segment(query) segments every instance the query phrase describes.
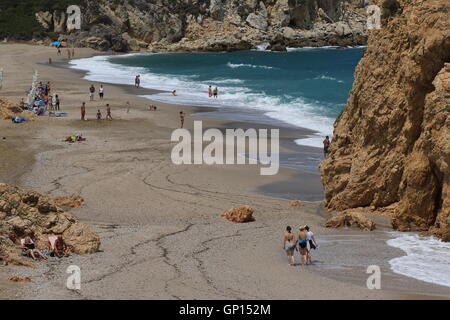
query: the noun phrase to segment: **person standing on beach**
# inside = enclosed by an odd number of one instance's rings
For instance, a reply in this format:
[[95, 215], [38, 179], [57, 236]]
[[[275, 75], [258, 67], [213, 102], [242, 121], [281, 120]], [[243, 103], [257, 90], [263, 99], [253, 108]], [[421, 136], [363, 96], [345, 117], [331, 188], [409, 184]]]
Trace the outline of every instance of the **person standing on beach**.
[[135, 78], [135, 87], [138, 88], [140, 87], [140, 75], [137, 75]]
[[330, 143], [329, 136], [326, 136], [325, 140], [323, 141], [324, 149], [324, 157], [327, 158], [329, 151]]
[[214, 98], [218, 98], [218, 87], [215, 87], [215, 88], [213, 92]]
[[185, 115], [186, 114], [182, 111], [180, 111], [180, 115], [181, 127], [182, 128], [184, 127]]
[[90, 101], [94, 101], [95, 88], [93, 84], [92, 84], [90, 88], [89, 87], [89, 91]]
[[302, 266], [308, 263], [307, 252], [307, 233], [304, 227], [302, 225], [299, 229], [298, 241], [300, 256], [301, 256]]
[[310, 232], [310, 228], [307, 224], [305, 227], [305, 228], [307, 235], [307, 239], [309, 246], [307, 257], [307, 262], [310, 264], [312, 261], [311, 250], [314, 250], [319, 247], [315, 239], [314, 234], [311, 230]]
[[104, 89], [102, 84], [99, 89], [99, 96], [100, 100], [103, 100], [104, 96]]
[[87, 120], [85, 119], [86, 111], [85, 102], [83, 102], [81, 108], [81, 120]]
[[54, 109], [59, 111], [60, 109], [60, 100], [58, 95], [56, 94], [55, 93], [54, 102]]
[[283, 236], [283, 248], [286, 252], [290, 266], [294, 266], [295, 264], [294, 250], [297, 250], [296, 244], [296, 240], [295, 236], [292, 232], [291, 233], [292, 229], [290, 226], [287, 226], [285, 234]]
[[108, 103], [106, 106], [107, 112], [106, 119], [109, 120], [113, 120], [112, 118], [110, 105]]
[[127, 101], [126, 104], [126, 112], [129, 113], [130, 111], [131, 105], [129, 101]]

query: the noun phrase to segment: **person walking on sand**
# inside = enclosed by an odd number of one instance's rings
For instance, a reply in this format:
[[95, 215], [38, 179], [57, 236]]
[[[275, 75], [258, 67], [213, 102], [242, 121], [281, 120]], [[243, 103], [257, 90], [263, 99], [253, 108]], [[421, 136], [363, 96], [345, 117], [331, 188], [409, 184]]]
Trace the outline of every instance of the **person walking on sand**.
[[326, 136], [326, 137], [323, 142], [324, 148], [324, 156], [326, 159], [329, 153], [330, 141], [329, 136]]
[[81, 120], [87, 120], [85, 119], [86, 111], [85, 102], [83, 102], [81, 108]]
[[106, 106], [107, 112], [106, 119], [109, 120], [113, 120], [112, 118], [110, 105], [108, 103]]
[[127, 101], [126, 104], [126, 112], [129, 113], [130, 111], [131, 105], [129, 101]]
[[104, 96], [104, 90], [103, 85], [100, 85], [99, 92], [99, 96], [100, 100], [103, 100]]
[[94, 101], [95, 88], [93, 84], [92, 84], [90, 88], [89, 87], [89, 91], [90, 101]]
[[218, 87], [215, 87], [214, 92], [213, 90], [213, 94], [214, 98], [218, 98]]
[[138, 88], [140, 87], [140, 75], [137, 75], [135, 78], [135, 87]]
[[307, 256], [307, 233], [304, 227], [304, 226], [299, 227], [298, 243], [302, 266], [306, 265], [308, 263]]
[[180, 111], [180, 116], [181, 128], [185, 127], [184, 126], [185, 117], [185, 113], [182, 111]]
[[291, 232], [292, 228], [289, 226], [287, 226], [286, 231], [283, 236], [283, 248], [286, 252], [290, 266], [294, 266], [295, 264], [294, 250], [297, 250], [296, 241], [295, 235]]
[[311, 230], [310, 232], [310, 227], [307, 225], [306, 224], [305, 229], [307, 233], [307, 239], [309, 247], [307, 251], [308, 251], [307, 258], [307, 262], [310, 264], [312, 261], [311, 250], [315, 250], [316, 249], [319, 247], [315, 239], [314, 234]]

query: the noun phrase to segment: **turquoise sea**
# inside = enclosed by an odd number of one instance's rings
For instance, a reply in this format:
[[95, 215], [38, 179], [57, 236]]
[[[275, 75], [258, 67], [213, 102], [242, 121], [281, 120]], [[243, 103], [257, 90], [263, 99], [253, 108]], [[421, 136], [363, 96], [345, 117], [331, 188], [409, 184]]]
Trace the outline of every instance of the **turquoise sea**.
[[[149, 97], [154, 100], [178, 104], [219, 107], [224, 108], [231, 107], [245, 111], [257, 109], [270, 118], [284, 122], [290, 125], [302, 127], [317, 131], [317, 135], [298, 142], [307, 145], [320, 146], [323, 135], [332, 135], [332, 125], [346, 103], [353, 81], [355, 68], [363, 53], [363, 48], [343, 48], [327, 47], [325, 48], [311, 48], [291, 49], [286, 53], [272, 52], [261, 50], [244, 51], [228, 53], [192, 53], [140, 54], [82, 59], [71, 61], [75, 68], [89, 70], [88, 79], [103, 82], [133, 84], [135, 75], [141, 74], [141, 86], [168, 91]], [[219, 93], [218, 99], [208, 98], [208, 86], [218, 87]], [[176, 97], [170, 93], [174, 90], [178, 91]]]

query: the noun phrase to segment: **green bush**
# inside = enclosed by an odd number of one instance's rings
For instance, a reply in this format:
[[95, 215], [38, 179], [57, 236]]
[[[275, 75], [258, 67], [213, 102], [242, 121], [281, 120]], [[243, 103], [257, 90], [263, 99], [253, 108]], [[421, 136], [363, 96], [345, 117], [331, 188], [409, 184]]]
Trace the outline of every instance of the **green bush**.
[[56, 11], [66, 11], [67, 7], [71, 5], [82, 5], [84, 0], [19, 0], [2, 0], [0, 3], [0, 38], [9, 37], [26, 40], [31, 38], [36, 35], [42, 35], [44, 30], [42, 28], [35, 18], [35, 13], [42, 11], [47, 11], [51, 12]]
[[382, 15], [384, 19], [386, 19], [392, 16], [397, 14], [401, 14], [402, 10], [400, 4], [397, 0], [385, 0], [382, 5]]

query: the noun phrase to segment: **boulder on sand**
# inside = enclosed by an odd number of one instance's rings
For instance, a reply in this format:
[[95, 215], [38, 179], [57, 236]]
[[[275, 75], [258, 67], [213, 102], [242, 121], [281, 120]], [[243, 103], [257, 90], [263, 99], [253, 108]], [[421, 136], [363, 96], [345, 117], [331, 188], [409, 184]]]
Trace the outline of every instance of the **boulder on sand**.
[[291, 201], [289, 204], [289, 206], [294, 207], [299, 207], [304, 206], [304, 203], [300, 202], [302, 201], [296, 200], [295, 201]]
[[29, 265], [28, 261], [24, 260], [20, 255], [20, 239], [27, 235], [33, 236], [37, 248], [47, 248], [48, 236], [53, 235], [62, 235], [68, 247], [70, 252], [77, 254], [87, 254], [97, 252], [100, 246], [100, 239], [96, 232], [78, 221], [71, 213], [65, 211], [57, 205], [53, 199], [33, 191], [20, 189], [6, 184], [0, 184], [0, 245], [3, 249], [4, 254], [9, 256], [8, 260], [12, 263], [16, 264]]
[[244, 205], [237, 208], [232, 208], [222, 213], [221, 217], [233, 222], [242, 223], [247, 222], [254, 221], [253, 214], [254, 210], [250, 207], [246, 205]]
[[84, 199], [80, 196], [59, 196], [61, 197], [56, 197], [54, 198], [55, 204], [62, 207], [79, 208], [81, 207], [84, 201]]
[[362, 213], [360, 212], [351, 212], [344, 215], [334, 216], [329, 219], [325, 222], [325, 227], [330, 228], [338, 228], [346, 226], [351, 227], [357, 227], [363, 230], [368, 231], [373, 231], [376, 227], [374, 221]]

